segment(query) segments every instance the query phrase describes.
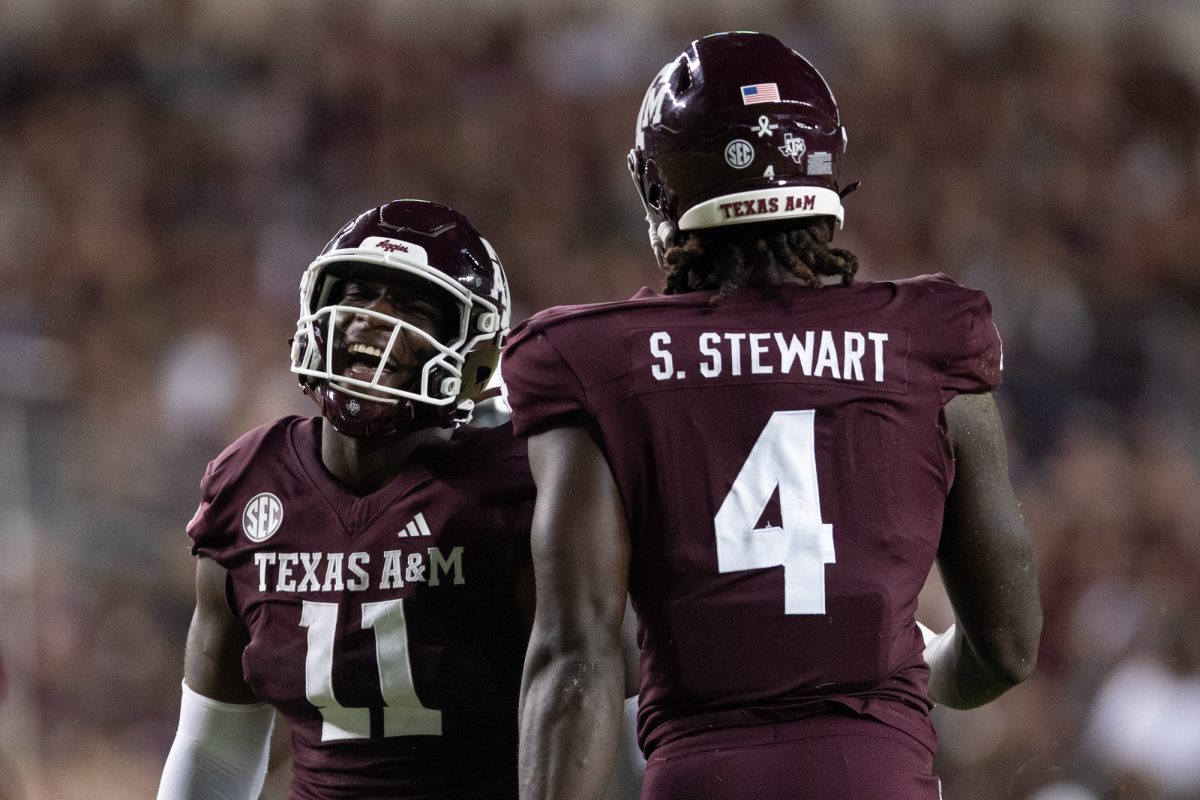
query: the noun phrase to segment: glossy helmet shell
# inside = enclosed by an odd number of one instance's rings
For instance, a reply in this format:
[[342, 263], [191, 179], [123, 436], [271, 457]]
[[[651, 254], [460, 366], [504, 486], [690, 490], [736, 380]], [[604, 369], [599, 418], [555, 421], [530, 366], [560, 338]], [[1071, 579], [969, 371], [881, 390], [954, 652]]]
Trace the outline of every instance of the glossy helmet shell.
[[665, 237], [676, 230], [690, 230], [796, 217], [829, 216], [842, 223], [843, 213], [838, 180], [846, 139], [836, 102], [824, 78], [807, 60], [769, 35], [749, 32], [718, 33], [692, 42], [686, 51], [662, 68], [645, 95], [636, 125], [636, 143], [629, 156], [629, 166], [651, 224], [651, 236]]
[[[302, 386], [337, 430], [352, 436], [386, 435], [419, 427], [448, 424], [469, 417], [475, 400], [485, 389], [495, 370], [510, 321], [508, 282], [496, 252], [463, 215], [439, 203], [399, 199], [357, 215], [338, 232], [305, 271], [300, 284], [300, 315], [292, 345], [291, 368]], [[329, 302], [337, 285], [351, 270], [365, 270], [388, 277], [425, 280], [446, 297], [457, 312], [450, 325], [454, 332], [440, 342], [398, 318], [376, 315], [393, 326], [392, 336], [374, 380], [379, 381], [392, 346], [402, 331], [424, 337], [436, 351], [422, 367], [411, 385], [399, 389], [348, 378], [333, 371], [338, 336], [335, 323], [339, 315], [363, 312]]]

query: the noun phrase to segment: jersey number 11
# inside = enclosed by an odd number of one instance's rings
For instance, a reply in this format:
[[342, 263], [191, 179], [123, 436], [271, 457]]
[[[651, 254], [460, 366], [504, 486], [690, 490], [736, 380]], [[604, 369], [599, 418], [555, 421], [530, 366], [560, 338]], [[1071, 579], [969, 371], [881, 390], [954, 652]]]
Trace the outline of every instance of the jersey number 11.
[[[362, 604], [362, 625], [375, 631], [377, 664], [382, 697], [386, 705], [382, 708], [383, 736], [442, 735], [442, 712], [422, 706], [414, 688], [409, 656], [403, 601], [396, 599]], [[307, 628], [306, 691], [308, 701], [318, 708], [323, 720], [322, 741], [371, 737], [370, 707], [343, 707], [335, 698], [332, 685], [332, 670], [334, 646], [337, 634], [338, 604], [304, 600], [300, 625]]]

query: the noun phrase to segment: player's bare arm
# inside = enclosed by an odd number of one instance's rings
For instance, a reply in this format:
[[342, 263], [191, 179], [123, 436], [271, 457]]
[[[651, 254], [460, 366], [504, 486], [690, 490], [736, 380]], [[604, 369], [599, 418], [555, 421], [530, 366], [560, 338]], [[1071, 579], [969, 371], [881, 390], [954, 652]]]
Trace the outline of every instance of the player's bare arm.
[[197, 602], [186, 645], [184, 686], [178, 733], [166, 761], [157, 800], [208, 800], [212, 798], [257, 798], [263, 785], [274, 714], [269, 705], [259, 702], [242, 677], [241, 656], [250, 636], [230, 610], [225, 593], [226, 570], [211, 559], [199, 558], [197, 565]]
[[[636, 697], [638, 690], [639, 651], [636, 640], [637, 623], [636, 615], [627, 597], [621, 631], [621, 643], [625, 669], [625, 697], [628, 699]], [[517, 607], [522, 619], [522, 624], [527, 635], [531, 632], [535, 615], [536, 595], [532, 563], [521, 570], [516, 582], [517, 594]]]
[[241, 655], [250, 639], [245, 626], [231, 613], [226, 596], [227, 570], [211, 559], [202, 557], [197, 559], [196, 581], [197, 601], [188, 634], [185, 652], [185, 684], [195, 692], [211, 699], [229, 703], [257, 703], [257, 699], [243, 678]]
[[525, 665], [520, 714], [520, 789], [522, 798], [587, 800], [601, 797], [611, 771], [621, 720], [626, 671], [621, 641], [629, 568], [629, 539], [619, 494], [605, 458], [584, 427], [552, 428], [529, 438], [529, 459], [539, 493], [531, 536], [537, 586], [537, 610]]
[[[639, 652], [636, 640], [636, 615], [627, 597], [624, 619], [621, 628], [622, 652], [625, 665], [625, 694], [626, 700], [616, 757], [603, 800], [637, 800], [644, 777], [645, 761], [636, 742], [636, 718], [639, 669]], [[517, 581], [517, 606], [527, 638], [532, 629], [535, 613], [536, 598], [532, 563], [521, 571]]]
[[943, 530], [938, 553], [938, 566], [957, 618], [956, 625], [929, 645], [927, 655], [931, 668], [931, 694], [933, 701], [959, 709], [971, 708], [989, 702], [1028, 677], [1034, 669], [1042, 623], [1034, 550], [1009, 478], [1002, 423], [992, 394], [960, 395], [945, 406], [955, 456], [956, 476], [946, 502]]

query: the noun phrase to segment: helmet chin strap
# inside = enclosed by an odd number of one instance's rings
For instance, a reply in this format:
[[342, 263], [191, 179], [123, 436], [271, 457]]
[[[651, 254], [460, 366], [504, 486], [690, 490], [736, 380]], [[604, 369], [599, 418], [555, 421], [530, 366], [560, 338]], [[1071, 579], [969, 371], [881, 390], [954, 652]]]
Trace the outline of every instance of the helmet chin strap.
[[355, 438], [381, 437], [408, 433], [418, 429], [435, 425], [442, 419], [442, 414], [422, 412], [412, 400], [402, 399], [393, 403], [358, 398], [339, 391], [324, 381], [314, 386], [306, 386], [304, 391], [314, 400], [326, 420], [340, 433]]
[[664, 257], [667, 243], [672, 241], [676, 234], [676, 228], [666, 219], [656, 222], [651, 214], [647, 212], [648, 235], [653, 252], [660, 268], [665, 268]]

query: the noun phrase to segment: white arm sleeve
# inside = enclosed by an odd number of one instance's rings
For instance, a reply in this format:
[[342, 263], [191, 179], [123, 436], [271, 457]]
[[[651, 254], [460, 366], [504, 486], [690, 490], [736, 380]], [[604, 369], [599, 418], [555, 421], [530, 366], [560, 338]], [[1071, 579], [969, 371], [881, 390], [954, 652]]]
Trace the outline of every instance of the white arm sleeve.
[[274, 710], [266, 703], [236, 704], [220, 702], [195, 693], [183, 683], [179, 728], [165, 765], [156, 800], [255, 800], [261, 791], [266, 773], [270, 736], [274, 721]]

